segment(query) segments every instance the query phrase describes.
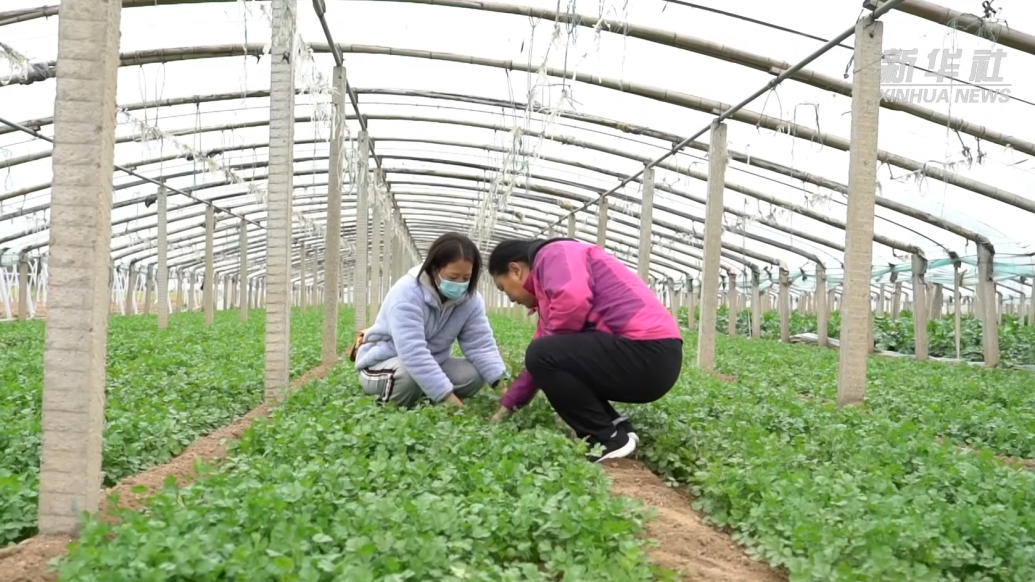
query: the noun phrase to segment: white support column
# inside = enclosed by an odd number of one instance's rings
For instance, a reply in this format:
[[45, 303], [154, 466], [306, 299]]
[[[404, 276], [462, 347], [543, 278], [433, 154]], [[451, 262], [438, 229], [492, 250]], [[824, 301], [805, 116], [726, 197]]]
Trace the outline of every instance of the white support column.
[[567, 223], [567, 237], [571, 239], [577, 239], [577, 233], [576, 216], [573, 212], [573, 214], [569, 215]]
[[817, 334], [819, 347], [828, 347], [829, 343], [828, 330], [830, 311], [828, 302], [827, 281], [827, 277], [825, 265], [821, 264], [817, 264], [815, 273], [816, 281], [815, 304], [817, 319]]
[[357, 189], [356, 234], [356, 249], [353, 279], [354, 315], [354, 333], [359, 333], [367, 328], [368, 314], [368, 264], [370, 253], [368, 240], [369, 200], [369, 144], [367, 132], [361, 130], [359, 134], [359, 156], [357, 176], [358, 180]]
[[264, 385], [266, 398], [281, 399], [289, 386], [290, 324], [291, 249], [295, 104], [295, 47], [297, 23], [297, 11], [296, 0], [272, 0], [272, 50], [270, 112], [270, 135], [267, 210], [267, 294]]
[[728, 284], [729, 286], [728, 299], [729, 297], [727, 334], [731, 337], [735, 337], [737, 333], [737, 321], [739, 308], [737, 282], [737, 274], [732, 271], [728, 271]]
[[247, 222], [241, 219], [239, 227], [239, 262], [238, 281], [239, 297], [240, 321], [245, 322], [248, 318], [249, 303], [248, 286], [248, 239]]
[[678, 294], [675, 287], [675, 280], [670, 279], [668, 282], [669, 300], [670, 313], [673, 318], [678, 324], [679, 318], [680, 303]]
[[391, 214], [385, 215], [382, 246], [383, 250], [381, 292], [381, 298], [385, 297], [391, 287], [392, 283], [391, 277], [393, 257], [392, 249], [395, 237], [395, 233], [396, 227]]
[[944, 286], [940, 283], [935, 283], [933, 286], [933, 291], [930, 303], [931, 310], [929, 314], [931, 319], [936, 321], [942, 318], [944, 306]]
[[331, 365], [338, 361], [337, 345], [339, 296], [341, 260], [341, 216], [345, 147], [346, 116], [345, 101], [346, 85], [344, 68], [335, 66], [332, 75], [333, 93], [332, 97], [333, 115], [329, 165], [328, 200], [327, 206], [324, 268], [324, 292], [321, 350], [321, 360], [324, 365]]
[[602, 249], [606, 249], [606, 239], [609, 204], [607, 197], [600, 199], [598, 205], [597, 240], [597, 246]]
[[188, 276], [190, 281], [189, 284], [188, 307], [189, 311], [194, 311], [197, 307], [197, 273], [194, 271], [189, 271]]
[[1000, 357], [998, 334], [998, 320], [995, 284], [993, 278], [993, 271], [994, 249], [989, 245], [978, 244], [978, 266], [977, 289], [979, 300], [979, 316], [982, 321], [982, 339], [984, 354], [985, 366], [994, 367], [998, 365]]
[[152, 284], [154, 273], [154, 265], [148, 265], [145, 276], [145, 290], [144, 299], [143, 314], [149, 315], [151, 311], [151, 307], [154, 297], [153, 298]]
[[868, 338], [872, 322], [870, 296], [877, 163], [883, 23], [864, 17], [856, 24], [852, 108], [852, 119], [844, 278], [842, 294], [842, 327], [840, 338], [837, 404], [841, 406], [860, 404], [864, 401], [867, 381], [867, 360], [871, 347]]
[[209, 325], [213, 324], [216, 298], [216, 285], [214, 269], [213, 241], [215, 220], [214, 215], [214, 207], [210, 205], [206, 206], [205, 235], [205, 271], [203, 285], [202, 301], [205, 317], [205, 323]]
[[137, 266], [135, 260], [129, 263], [127, 274], [127, 285], [125, 299], [126, 311], [126, 315], [137, 315], [136, 302], [137, 272]]
[[58, 25], [57, 75], [51, 199], [49, 296], [43, 366], [42, 432], [38, 506], [38, 531], [44, 535], [69, 535], [77, 532], [81, 512], [96, 512], [102, 495], [101, 451], [104, 420], [107, 334], [110, 305], [109, 278], [116, 91], [119, 50], [121, 3], [104, 0], [62, 0]]
[[963, 273], [960, 272], [960, 261], [954, 261], [954, 296], [953, 300], [954, 308], [954, 332], [955, 358], [960, 360], [961, 354], [961, 312], [962, 308], [961, 301], [961, 290], [963, 279]]
[[779, 299], [780, 327], [780, 332], [781, 342], [786, 343], [790, 343], [790, 314], [791, 310], [790, 299], [790, 289], [789, 271], [782, 266], [779, 269]]
[[896, 320], [900, 317], [901, 313], [902, 298], [903, 294], [901, 281], [897, 281], [898, 272], [892, 272], [892, 280], [894, 281], [891, 311], [891, 319]]
[[[169, 309], [169, 279], [168, 256], [167, 211], [167, 192], [165, 187], [161, 186], [158, 190], [156, 204], [157, 202], [157, 293], [158, 297], [157, 314], [157, 329], [166, 329], [168, 325]], [[179, 280], [177, 303], [180, 303], [183, 292], [183, 280], [181, 272]]]
[[752, 327], [751, 334], [754, 339], [761, 339], [761, 323], [762, 315], [760, 289], [760, 272], [755, 268], [751, 273], [751, 303]]
[[20, 252], [18, 258], [18, 319], [22, 321], [28, 320], [30, 316], [29, 301], [30, 303], [29, 276], [29, 263], [28, 258], [25, 252]]
[[703, 247], [704, 253], [701, 287], [700, 331], [697, 349], [697, 367], [706, 370], [714, 370], [716, 358], [715, 343], [720, 263], [724, 184], [727, 161], [727, 129], [725, 124], [713, 124], [711, 128], [709, 155], [709, 171], [707, 185], [707, 200]]
[[381, 249], [381, 241], [382, 217], [379, 205], [376, 202], [377, 191], [372, 189], [374, 201], [372, 211], [372, 225], [373, 231], [371, 241], [371, 266], [370, 283], [371, 311], [371, 321], [375, 321], [382, 301], [381, 288], [381, 263], [383, 259], [383, 255]]
[[[644, 282], [648, 283], [652, 242], [654, 183], [654, 169], [646, 166], [642, 180], [642, 200], [640, 214], [640, 235], [638, 261], [638, 275]], [[569, 224], [569, 229], [574, 225]]]
[[927, 285], [925, 278], [928, 266], [926, 258], [919, 254], [912, 254], [913, 291], [913, 310], [915, 353], [915, 359], [922, 361], [928, 359], [928, 336], [927, 332], [928, 312], [928, 304], [926, 296]]
[[687, 282], [688, 287], [687, 308], [688, 313], [687, 318], [687, 329], [694, 332], [697, 328], [697, 317], [696, 313], [697, 309], [697, 303], [696, 292], [693, 283], [693, 279], [688, 279]]
[[307, 259], [308, 253], [305, 241], [300, 241], [300, 269], [299, 292], [299, 304], [301, 312], [304, 313], [307, 311], [308, 303], [308, 274]]

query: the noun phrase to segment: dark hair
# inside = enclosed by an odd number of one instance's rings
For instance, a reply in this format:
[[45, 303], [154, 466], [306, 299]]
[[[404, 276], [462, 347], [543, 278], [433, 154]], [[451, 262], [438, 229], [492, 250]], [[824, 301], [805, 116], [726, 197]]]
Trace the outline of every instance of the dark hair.
[[467, 260], [471, 262], [473, 266], [470, 281], [466, 293], [470, 295], [476, 292], [481, 264], [480, 254], [477, 247], [471, 239], [461, 233], [449, 232], [441, 236], [433, 242], [428, 250], [426, 258], [421, 268], [421, 272], [426, 274], [433, 279], [435, 270], [439, 270], [456, 261]]
[[529, 253], [530, 249], [537, 241], [534, 239], [508, 239], [500, 242], [493, 250], [490, 255], [488, 268], [489, 272], [492, 277], [497, 277], [506, 273], [510, 263], [518, 262], [529, 263]]

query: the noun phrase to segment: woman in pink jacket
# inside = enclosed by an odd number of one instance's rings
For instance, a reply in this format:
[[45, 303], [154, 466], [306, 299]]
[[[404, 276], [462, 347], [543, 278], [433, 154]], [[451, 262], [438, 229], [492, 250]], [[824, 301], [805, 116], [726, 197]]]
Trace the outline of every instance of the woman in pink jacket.
[[682, 340], [677, 324], [649, 288], [630, 269], [599, 247], [570, 239], [502, 241], [491, 253], [488, 269], [497, 286], [512, 301], [538, 312], [538, 326], [525, 355], [525, 369], [503, 396], [495, 421], [530, 402], [541, 389], [556, 412], [574, 431], [578, 437], [603, 446], [603, 453], [590, 456], [592, 461], [626, 457], [636, 449], [638, 439], [628, 421], [621, 417], [610, 402], [646, 403], [661, 399], [677, 381], [682, 365]]

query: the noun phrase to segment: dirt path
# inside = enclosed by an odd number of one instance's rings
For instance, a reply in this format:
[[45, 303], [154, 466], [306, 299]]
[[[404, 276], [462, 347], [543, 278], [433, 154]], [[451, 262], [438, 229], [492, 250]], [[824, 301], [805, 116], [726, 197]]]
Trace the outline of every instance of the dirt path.
[[[105, 491], [103, 496], [105, 500], [111, 493], [119, 493], [119, 507], [138, 509], [143, 507], [144, 499], [160, 490], [167, 477], [173, 476], [182, 487], [197, 478], [194, 469], [195, 459], [210, 463], [226, 457], [226, 443], [241, 436], [256, 418], [267, 416], [274, 405], [264, 402], [230, 424], [195, 441], [177, 457], [165, 464], [153, 467], [139, 474], [125, 478], [113, 487]], [[49, 582], [57, 579], [49, 570], [48, 563], [63, 554], [66, 546], [72, 538], [37, 536], [0, 551], [0, 582]], [[324, 377], [330, 368], [322, 365], [307, 372], [291, 383], [291, 389], [295, 389], [313, 380]], [[102, 501], [101, 514], [107, 509], [106, 501]]]
[[786, 582], [785, 576], [752, 559], [725, 534], [708, 525], [692, 508], [689, 496], [668, 486], [640, 462], [624, 459], [606, 462], [604, 466], [613, 483], [612, 488], [615, 494], [635, 499], [655, 512], [655, 518], [647, 523], [647, 535], [658, 542], [659, 546], [650, 550], [650, 556], [657, 565], [677, 572], [683, 582]]

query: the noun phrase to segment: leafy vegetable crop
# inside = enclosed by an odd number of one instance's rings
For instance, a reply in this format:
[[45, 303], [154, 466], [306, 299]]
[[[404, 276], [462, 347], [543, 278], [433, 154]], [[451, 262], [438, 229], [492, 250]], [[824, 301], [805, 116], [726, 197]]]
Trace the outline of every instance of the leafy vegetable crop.
[[[999, 330], [1000, 349], [1002, 361], [1009, 364], [1035, 365], [1035, 326], [1028, 326], [1017, 316], [1004, 313]], [[874, 316], [874, 341], [876, 349], [910, 355], [915, 353], [913, 312], [903, 310], [897, 320], [887, 316]], [[928, 321], [928, 340], [930, 357], [955, 358], [955, 330], [954, 315], [948, 314], [940, 318]], [[961, 319], [961, 359], [976, 362], [983, 361], [982, 326], [980, 319], [964, 315]], [[816, 315], [792, 312], [788, 321], [791, 335], [817, 332], [818, 328]], [[763, 339], [780, 339], [780, 321], [778, 312], [770, 311], [762, 314], [761, 333]], [[751, 314], [749, 310], [741, 310], [737, 315], [737, 334], [749, 338], [751, 331]], [[828, 324], [828, 335], [832, 338], [840, 338], [840, 312], [831, 312]], [[719, 332], [726, 333], [728, 329], [728, 308], [720, 307], [717, 313], [716, 327]], [[681, 321], [686, 321], [687, 313], [686, 308], [681, 309]]]
[[223, 466], [184, 490], [169, 484], [144, 513], [124, 512], [117, 527], [92, 518], [60, 568], [60, 579], [84, 582], [252, 580], [331, 581], [544, 581], [625, 582], [657, 579], [637, 538], [643, 517], [625, 500], [611, 497], [601, 468], [584, 462], [576, 446], [556, 430], [519, 431], [509, 424], [488, 426], [485, 415], [496, 402], [490, 395], [457, 413], [442, 406], [405, 411], [379, 406], [360, 394], [353, 371], [342, 365], [326, 380], [314, 382], [295, 394], [266, 422], [260, 421], [242, 437]]
[[[689, 485], [700, 509], [758, 557], [789, 571], [792, 582], [1027, 582], [1035, 579], [1035, 473], [1007, 466], [993, 456], [992, 450], [1031, 457], [1035, 376], [1023, 372], [880, 358], [870, 359], [868, 405], [861, 409], [838, 409], [827, 401], [836, 393], [837, 351], [719, 336], [717, 345], [719, 371], [738, 376], [736, 383], [723, 382], [693, 369], [695, 338], [689, 334], [685, 347], [685, 370], [679, 385], [663, 400], [647, 406], [625, 406], [642, 438], [640, 456], [665, 477]], [[523, 323], [498, 321], [495, 325], [517, 340], [523, 327], [526, 342], [532, 329]], [[981, 453], [959, 448], [960, 443], [989, 447]]]
[[[122, 478], [173, 458], [196, 438], [228, 423], [259, 403], [263, 391], [264, 323], [263, 312], [253, 312], [247, 323], [240, 323], [236, 311], [218, 312], [212, 327], [204, 326], [203, 314], [174, 314], [166, 331], [157, 330], [155, 316], [111, 317], [109, 328], [106, 422], [103, 455], [104, 484], [111, 485]], [[0, 547], [35, 533], [39, 459], [44, 321], [0, 324], [0, 450], [5, 451], [0, 458]], [[319, 364], [322, 314], [317, 310], [293, 315], [291, 372], [294, 376]]]

